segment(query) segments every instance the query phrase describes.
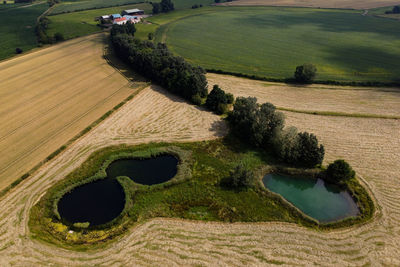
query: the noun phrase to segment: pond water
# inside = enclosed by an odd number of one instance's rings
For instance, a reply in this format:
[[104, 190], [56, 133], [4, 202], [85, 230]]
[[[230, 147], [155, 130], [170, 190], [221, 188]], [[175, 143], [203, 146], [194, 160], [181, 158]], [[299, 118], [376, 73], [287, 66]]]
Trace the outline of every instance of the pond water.
[[106, 170], [108, 177], [115, 178], [119, 176], [128, 176], [132, 180], [137, 183], [145, 185], [152, 185], [162, 183], [168, 181], [176, 175], [177, 171], [178, 159], [171, 155], [164, 155], [153, 158], [145, 159], [125, 159], [117, 160], [111, 163]]
[[352, 216], [357, 216], [359, 212], [356, 204], [348, 192], [330, 184], [325, 184], [323, 180], [319, 179], [316, 180], [312, 179], [276, 174], [269, 174], [263, 177], [263, 184], [271, 191], [279, 194], [309, 216], [316, 219], [321, 222], [332, 222]]
[[89, 222], [92, 226], [106, 223], [117, 217], [123, 210], [125, 203], [125, 195], [122, 187], [116, 179], [103, 179], [80, 186], [74, 189], [69, 193], [65, 194], [58, 203], [58, 210], [61, 217], [71, 223], [80, 222]]
[[178, 159], [171, 155], [164, 155], [147, 159], [123, 159], [112, 162], [106, 169], [107, 176], [106, 178], [77, 187], [62, 197], [58, 204], [58, 211], [61, 217], [70, 223], [83, 222], [89, 222], [91, 226], [100, 225], [109, 222], [118, 216], [123, 210], [125, 203], [125, 194], [123, 188], [115, 178], [119, 176], [127, 176], [135, 182], [140, 184], [151, 185], [166, 182], [175, 176], [177, 172]]

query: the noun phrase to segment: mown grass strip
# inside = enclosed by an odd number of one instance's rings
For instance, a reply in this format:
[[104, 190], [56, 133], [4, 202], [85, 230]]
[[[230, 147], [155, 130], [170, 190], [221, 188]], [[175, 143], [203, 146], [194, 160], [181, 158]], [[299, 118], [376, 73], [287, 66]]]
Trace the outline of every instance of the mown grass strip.
[[400, 120], [400, 116], [392, 115], [385, 115], [373, 114], [353, 113], [338, 112], [326, 111], [319, 111], [299, 110], [293, 109], [291, 108], [277, 107], [278, 110], [296, 113], [308, 114], [310, 115], [331, 116], [344, 117], [365, 118], [388, 119]]

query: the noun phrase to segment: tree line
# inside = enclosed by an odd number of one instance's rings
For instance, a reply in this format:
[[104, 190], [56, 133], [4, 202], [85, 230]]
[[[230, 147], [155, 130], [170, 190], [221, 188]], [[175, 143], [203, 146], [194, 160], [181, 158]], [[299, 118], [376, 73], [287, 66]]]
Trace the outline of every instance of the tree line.
[[[180, 57], [174, 56], [167, 48], [165, 44], [155, 44], [149, 41], [142, 41], [134, 38], [135, 28], [134, 23], [125, 25], [114, 25], [111, 31], [111, 38], [116, 54], [130, 65], [134, 70], [161, 85], [171, 92], [181, 96], [195, 104], [202, 104], [205, 98], [205, 106], [218, 114], [228, 113], [228, 120], [232, 134], [249, 144], [275, 154], [282, 161], [294, 165], [304, 167], [313, 167], [322, 163], [325, 151], [323, 145], [319, 144], [316, 136], [307, 132], [300, 132], [294, 127], [285, 127], [285, 118], [283, 113], [277, 111], [275, 106], [270, 103], [258, 104], [256, 98], [248, 97], [238, 97], [235, 102], [233, 95], [226, 93], [216, 84], [208, 95], [207, 88], [207, 82], [203, 68], [193, 66]], [[231, 105], [234, 109], [228, 112]]]
[[114, 25], [111, 31], [111, 41], [117, 55], [126, 62], [136, 71], [142, 75], [158, 83], [169, 91], [182, 97], [190, 101], [195, 104], [201, 104], [202, 99], [207, 96], [207, 81], [205, 75], [205, 71], [200, 67], [193, 66], [187, 62], [181, 57], [174, 56], [167, 48], [165, 44], [160, 43], [156, 45], [149, 41], [142, 41], [134, 38], [135, 25], [128, 23], [124, 25]]

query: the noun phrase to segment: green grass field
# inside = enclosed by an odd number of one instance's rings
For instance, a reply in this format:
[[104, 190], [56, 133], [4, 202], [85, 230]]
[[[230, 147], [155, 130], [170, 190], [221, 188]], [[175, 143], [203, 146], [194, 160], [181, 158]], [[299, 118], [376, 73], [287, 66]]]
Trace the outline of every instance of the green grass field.
[[125, 9], [136, 8], [143, 9], [146, 13], [150, 12], [152, 8], [150, 4], [145, 3], [143, 4], [135, 4], [131, 5], [99, 9], [90, 10], [57, 15], [48, 17], [50, 20], [49, 28], [46, 33], [50, 36], [54, 35], [54, 33], [58, 32], [62, 33], [65, 39], [69, 39], [93, 33], [101, 30], [101, 28], [97, 26], [98, 22], [94, 18], [104, 15], [115, 13], [119, 13]]
[[97, 9], [109, 7], [119, 6], [143, 2], [145, 1], [137, 0], [98, 0], [80, 1], [66, 0], [68, 1], [63, 1], [59, 4], [51, 11], [50, 15], [54, 15], [64, 13], [94, 9]]
[[[91, 0], [82, 1], [72, 0], [66, 0], [68, 1], [63, 1], [52, 10], [51, 15], [87, 10], [94, 9], [104, 8], [109, 7], [126, 5], [130, 4], [147, 2], [149, 1], [141, 0]], [[215, 2], [212, 0], [174, 0], [173, 2], [176, 9], [180, 9], [191, 8], [195, 4], [206, 6]], [[161, 2], [159, 1], [152, 1], [155, 2]]]
[[156, 36], [156, 41], [165, 41], [172, 51], [184, 57], [192, 63], [200, 65], [208, 69], [220, 69], [226, 71], [279, 79], [292, 77], [296, 66], [305, 63], [314, 63], [318, 69], [318, 80], [357, 81], [394, 81], [400, 78], [400, 21], [368, 16], [362, 16], [360, 11], [324, 9], [298, 8], [240, 7], [215, 7], [213, 8], [204, 8], [193, 11], [176, 12], [151, 18], [153, 22], [162, 25], [158, 30]]
[[0, 60], [13, 56], [17, 47], [21, 48], [25, 52], [37, 46], [37, 41], [35, 31], [36, 20], [48, 7], [47, 2], [42, 4], [34, 5], [29, 7], [5, 9], [0, 9]]

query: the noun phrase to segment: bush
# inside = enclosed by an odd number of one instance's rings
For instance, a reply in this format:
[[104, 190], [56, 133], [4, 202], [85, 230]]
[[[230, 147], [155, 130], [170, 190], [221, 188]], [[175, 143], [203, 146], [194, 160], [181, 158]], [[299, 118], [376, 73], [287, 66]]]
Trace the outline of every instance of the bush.
[[202, 99], [199, 94], [197, 94], [193, 96], [191, 100], [192, 103], [196, 105], [201, 105], [202, 103]]
[[226, 112], [227, 108], [228, 99], [225, 93], [218, 85], [214, 85], [213, 89], [212, 90], [209, 94], [206, 101], [206, 105], [210, 110], [214, 111], [218, 114], [223, 114]]
[[148, 36], [148, 40], [150, 40], [150, 41], [154, 39], [154, 34], [153, 33], [149, 33]]
[[54, 38], [56, 42], [64, 41], [65, 40], [63, 35], [61, 34], [63, 33], [58, 32], [54, 34]]
[[233, 94], [229, 93], [227, 93], [226, 96], [227, 100], [227, 104], [233, 104], [234, 100], [234, 98]]
[[326, 180], [333, 183], [338, 183], [349, 180], [355, 177], [355, 172], [349, 164], [345, 161], [340, 159], [341, 160], [337, 160], [330, 164], [329, 165], [326, 172]]
[[243, 163], [242, 163], [235, 167], [235, 168], [230, 174], [230, 186], [234, 188], [247, 188], [253, 186], [255, 181], [255, 177], [253, 172], [247, 168], [245, 167]]
[[20, 54], [24, 51], [20, 48], [16, 48], [15, 52], [16, 50], [16, 54]]
[[296, 70], [294, 74], [294, 79], [295, 77], [296, 82], [303, 83], [309, 83], [313, 81], [316, 75], [317, 70], [315, 66], [312, 64], [304, 64], [296, 67]]
[[313, 167], [322, 163], [324, 156], [325, 151], [323, 145], [319, 145], [317, 137], [313, 134], [309, 134], [308, 132], [303, 132], [298, 134], [298, 141], [297, 148], [299, 156], [295, 164], [305, 167]]

